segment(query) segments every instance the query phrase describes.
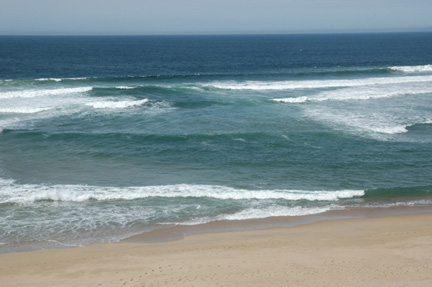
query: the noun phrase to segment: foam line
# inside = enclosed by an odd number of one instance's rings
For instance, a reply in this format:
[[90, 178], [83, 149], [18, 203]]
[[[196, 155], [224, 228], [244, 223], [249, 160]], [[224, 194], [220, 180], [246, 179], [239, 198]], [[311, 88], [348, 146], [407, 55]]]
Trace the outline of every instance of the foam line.
[[359, 100], [365, 100], [395, 97], [409, 95], [418, 95], [432, 93], [432, 84], [428, 83], [413, 84], [407, 84], [387, 86], [358, 87], [344, 88], [333, 91], [320, 92], [316, 95], [286, 98], [276, 98], [272, 100], [278, 102], [291, 103], [320, 102], [325, 101], [336, 101]]
[[224, 186], [206, 185], [190, 185], [186, 184], [153, 186], [131, 187], [107, 187], [72, 185], [31, 185], [27, 184], [21, 185], [13, 183], [15, 182], [2, 180], [0, 183], [0, 202], [25, 203], [29, 203], [42, 200], [63, 201], [79, 202], [90, 200], [130, 200], [154, 197], [164, 197], [168, 198], [183, 197], [212, 198], [224, 200], [229, 199], [239, 200], [262, 199], [309, 200], [307, 201], [335, 201], [345, 198], [351, 198], [365, 195], [363, 190], [314, 191], [296, 190], [283, 190], [279, 189], [271, 190], [254, 190], [238, 189]]
[[29, 107], [11, 108], [1, 108], [0, 106], [0, 113], [14, 113], [29, 114], [38, 113], [44, 111], [50, 110], [52, 108], [33, 108]]
[[80, 87], [76, 88], [68, 88], [54, 89], [32, 90], [13, 91], [9, 92], [0, 93], [0, 99], [19, 98], [31, 98], [38, 97], [55, 96], [68, 94], [88, 92], [92, 90], [92, 87]]
[[391, 70], [394, 71], [398, 71], [408, 73], [428, 72], [432, 72], [432, 65], [428, 64], [429, 65], [406, 66], [399, 66], [387, 67]]
[[203, 86], [229, 90], [283, 90], [306, 89], [329, 88], [355, 87], [373, 85], [379, 85], [398, 84], [407, 83], [428, 82], [432, 81], [432, 76], [406, 76], [404, 77], [383, 77], [360, 79], [329, 80], [314, 80], [292, 81], [256, 81], [234, 82], [230, 81], [224, 82], [215, 82], [201, 85]]
[[147, 100], [149, 99], [144, 99], [142, 100], [137, 100], [117, 101], [103, 101], [86, 103], [85, 106], [90, 106], [96, 109], [120, 109], [125, 108], [142, 105], [143, 104], [149, 101]]
[[123, 90], [131, 89], [135, 89], [135, 87], [125, 86], [117, 86], [114, 88], [119, 89], [125, 89]]

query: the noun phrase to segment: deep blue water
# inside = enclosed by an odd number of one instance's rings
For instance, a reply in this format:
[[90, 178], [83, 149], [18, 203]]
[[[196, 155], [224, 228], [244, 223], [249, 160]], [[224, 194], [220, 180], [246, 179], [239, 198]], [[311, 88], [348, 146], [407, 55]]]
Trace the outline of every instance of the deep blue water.
[[215, 36], [60, 37], [0, 37], [0, 241], [4, 250], [90, 244], [115, 241], [125, 236], [171, 224], [205, 222], [224, 219], [241, 219], [310, 214], [335, 209], [423, 205], [431, 204], [432, 181], [432, 33], [407, 33], [401, 34]]

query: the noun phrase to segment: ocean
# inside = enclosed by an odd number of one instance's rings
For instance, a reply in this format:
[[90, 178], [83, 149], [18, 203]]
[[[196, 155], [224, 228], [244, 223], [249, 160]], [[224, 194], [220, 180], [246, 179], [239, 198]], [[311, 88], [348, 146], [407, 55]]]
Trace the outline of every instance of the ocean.
[[281, 217], [291, 218], [342, 210], [364, 210], [432, 206], [432, 33], [394, 33], [390, 34], [182, 36], [0, 36], [0, 252], [69, 247], [115, 242], [133, 235], [178, 225], [194, 225], [225, 220], [242, 220]]

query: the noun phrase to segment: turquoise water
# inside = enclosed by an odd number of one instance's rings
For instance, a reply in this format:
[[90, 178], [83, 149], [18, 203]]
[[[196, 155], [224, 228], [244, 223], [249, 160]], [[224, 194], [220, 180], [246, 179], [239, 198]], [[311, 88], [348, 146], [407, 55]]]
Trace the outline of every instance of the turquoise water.
[[92, 37], [0, 37], [0, 239], [2, 251], [84, 245], [117, 241], [130, 235], [174, 224], [195, 224], [225, 219], [245, 219], [313, 214], [354, 207], [424, 206], [432, 203], [432, 33], [414, 34], [260, 36]]

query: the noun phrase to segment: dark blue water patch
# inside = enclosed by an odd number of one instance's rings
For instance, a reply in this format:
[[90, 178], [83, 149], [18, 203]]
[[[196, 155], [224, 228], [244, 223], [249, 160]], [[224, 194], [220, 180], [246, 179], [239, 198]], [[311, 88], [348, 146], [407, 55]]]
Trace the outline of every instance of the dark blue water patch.
[[116, 37], [112, 36], [94, 37], [44, 37], [0, 36], [0, 79], [17, 79], [87, 77], [102, 77], [164, 75], [171, 75], [205, 73], [240, 73], [244, 71], [254, 73], [287, 71], [291, 69], [320, 67], [386, 67], [390, 65], [422, 65], [432, 63], [430, 48], [432, 44], [431, 33], [408, 33], [406, 34], [367, 34], [345, 35], [295, 35], [229, 36], [132, 36]]
[[[3, 132], [1, 148], [3, 171], [8, 177], [30, 182], [76, 183], [114, 185], [150, 185], [188, 183], [235, 185], [266, 188], [335, 189], [391, 186], [396, 180], [399, 185], [431, 184], [432, 165], [429, 160], [432, 156], [429, 146], [424, 144], [391, 143], [355, 139], [332, 133], [311, 134], [302, 132], [288, 134], [290, 141], [280, 134], [265, 132], [257, 133], [161, 135], [111, 134], [50, 134], [9, 130]], [[401, 151], [411, 147], [415, 150], [415, 154]]]
[[138, 100], [147, 99], [150, 101], [142, 106], [152, 107], [156, 107], [162, 104], [169, 105], [170, 107], [185, 108], [197, 108], [213, 106], [227, 106], [234, 105], [240, 107], [255, 105], [263, 105], [276, 104], [268, 99], [267, 93], [253, 93], [246, 91], [236, 91], [232, 92], [226, 91], [215, 91], [215, 89], [186, 84], [164, 85], [143, 85], [132, 87], [122, 88], [122, 86], [114, 87], [97, 87], [88, 92], [89, 96], [97, 98], [109, 97], [115, 100], [122, 100], [122, 97], [132, 97]]
[[[432, 143], [432, 124], [430, 123], [417, 123], [413, 125], [411, 125], [406, 127], [407, 132], [403, 134], [399, 135], [401, 140], [412, 141], [427, 143]], [[411, 149], [408, 149], [403, 152], [415, 152], [415, 151]]]
[[[214, 81], [229, 81], [235, 79], [239, 81], [261, 81], [270, 80], [272, 81], [287, 80], [321, 79], [326, 78], [332, 79], [339, 78], [352, 78], [358, 76], [383, 76], [393, 74], [401, 74], [401, 72], [392, 70], [388, 67], [366, 67], [362, 68], [354, 67], [301, 67], [294, 69], [289, 69], [270, 72], [266, 71], [257, 71], [253, 72], [243, 71], [235, 73], [202, 73], [182, 74], [160, 75], [123, 76], [103, 77], [86, 77], [64, 78], [15, 79], [14, 80], [0, 81], [0, 87], [33, 87], [37, 88], [42, 86], [62, 87], [65, 85], [90, 85], [102, 87], [128, 85], [132, 87], [138, 87], [142, 86], [149, 87], [157, 87], [162, 84], [169, 85], [176, 85], [180, 89], [182, 82], [188, 87]], [[205, 89], [210, 89], [207, 87], [201, 87]]]
[[427, 134], [431, 135], [432, 133], [432, 123], [418, 123], [407, 127], [408, 132], [411, 133], [423, 134]]
[[370, 189], [366, 190], [364, 196], [361, 197], [364, 199], [370, 200], [383, 199], [388, 199], [411, 198], [427, 198], [432, 197], [432, 186], [409, 186], [405, 187], [383, 188]]

